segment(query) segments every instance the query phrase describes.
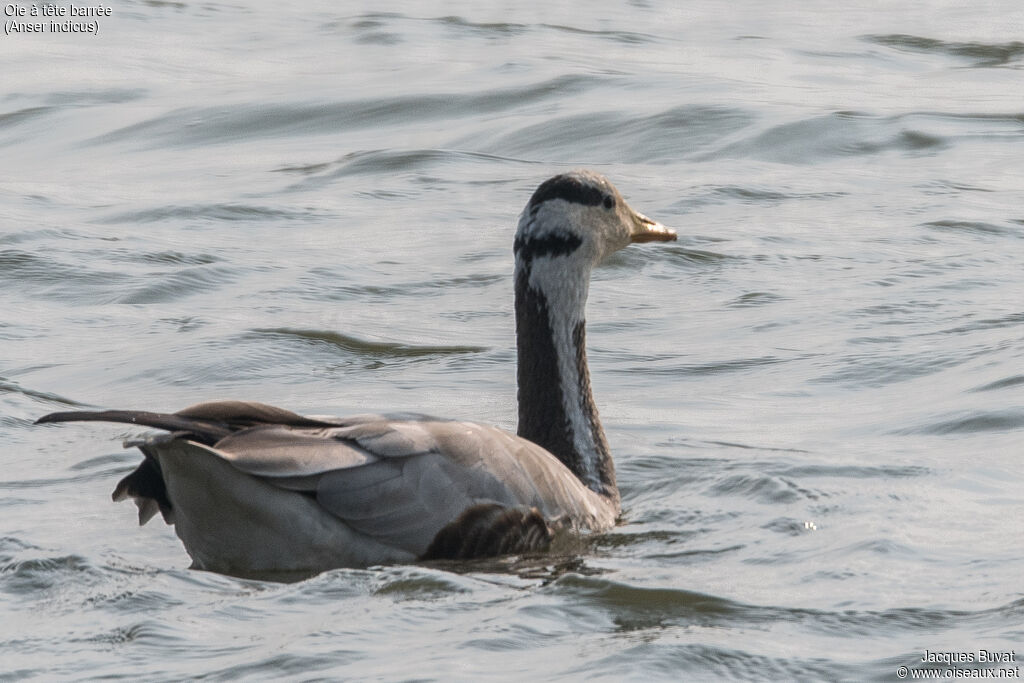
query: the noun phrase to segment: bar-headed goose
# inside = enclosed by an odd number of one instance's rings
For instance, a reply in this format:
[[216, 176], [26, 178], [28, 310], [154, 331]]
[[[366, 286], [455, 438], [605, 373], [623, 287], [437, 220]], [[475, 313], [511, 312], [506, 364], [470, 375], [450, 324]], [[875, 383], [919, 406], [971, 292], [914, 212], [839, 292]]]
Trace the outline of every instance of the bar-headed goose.
[[142, 411], [56, 412], [39, 419], [40, 423], [93, 420], [145, 425], [170, 432], [135, 443], [146, 456], [141, 464], [115, 487], [113, 500], [135, 499], [142, 525], [159, 512], [175, 529], [197, 568], [238, 575], [297, 572], [441, 558], [470, 558], [545, 549], [556, 529], [603, 531], [613, 526], [620, 508], [613, 463], [591, 392], [585, 349], [584, 316], [591, 269], [612, 253], [634, 242], [675, 240], [676, 233], [632, 210], [606, 178], [590, 171], [575, 171], [550, 178], [535, 190], [520, 218], [514, 242], [519, 414], [518, 436], [488, 425], [409, 414], [360, 415], [344, 418], [306, 417], [265, 404], [240, 401], [206, 401], [169, 415]]

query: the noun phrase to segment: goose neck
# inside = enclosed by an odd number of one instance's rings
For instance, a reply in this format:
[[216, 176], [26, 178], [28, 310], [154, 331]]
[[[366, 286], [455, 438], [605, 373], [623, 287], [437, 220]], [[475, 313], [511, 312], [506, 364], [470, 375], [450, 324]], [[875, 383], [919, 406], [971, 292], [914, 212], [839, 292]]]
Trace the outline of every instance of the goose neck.
[[617, 501], [618, 497], [613, 463], [592, 393], [585, 344], [585, 306], [588, 292], [590, 269], [588, 264], [569, 258], [524, 258], [523, 250], [517, 249], [515, 288], [515, 302], [518, 360], [519, 435], [545, 448], [559, 459], [587, 486], [601, 495]]

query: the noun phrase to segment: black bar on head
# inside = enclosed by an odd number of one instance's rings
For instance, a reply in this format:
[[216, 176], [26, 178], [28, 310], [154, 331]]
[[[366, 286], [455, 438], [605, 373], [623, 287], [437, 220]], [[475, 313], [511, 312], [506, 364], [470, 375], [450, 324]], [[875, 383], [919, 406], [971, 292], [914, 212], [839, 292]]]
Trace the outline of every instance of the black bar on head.
[[535, 236], [517, 237], [514, 242], [514, 255], [525, 262], [529, 262], [538, 257], [545, 256], [561, 256], [570, 254], [582, 244], [581, 238], [566, 231], [558, 230]]
[[539, 206], [548, 200], [559, 199], [572, 203], [594, 206], [602, 203], [606, 193], [600, 188], [573, 175], [565, 174], [553, 177], [541, 184], [533, 194], [527, 206], [529, 212], [535, 213]]

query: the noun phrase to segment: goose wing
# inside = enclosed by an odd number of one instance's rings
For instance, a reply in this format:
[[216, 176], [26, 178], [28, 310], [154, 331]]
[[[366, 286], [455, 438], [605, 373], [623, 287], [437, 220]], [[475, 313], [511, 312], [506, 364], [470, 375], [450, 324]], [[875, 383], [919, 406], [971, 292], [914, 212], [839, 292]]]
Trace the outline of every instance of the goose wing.
[[284, 425], [264, 425], [241, 430], [215, 443], [213, 450], [236, 468], [276, 486], [310, 493], [322, 508], [358, 532], [385, 544], [423, 557], [439, 532], [476, 506], [495, 506], [502, 509], [536, 509], [549, 524], [593, 528], [608, 526], [614, 518], [604, 511], [601, 500], [544, 449], [500, 429], [474, 423], [442, 420], [425, 416], [366, 415], [337, 420], [333, 427], [295, 427]]

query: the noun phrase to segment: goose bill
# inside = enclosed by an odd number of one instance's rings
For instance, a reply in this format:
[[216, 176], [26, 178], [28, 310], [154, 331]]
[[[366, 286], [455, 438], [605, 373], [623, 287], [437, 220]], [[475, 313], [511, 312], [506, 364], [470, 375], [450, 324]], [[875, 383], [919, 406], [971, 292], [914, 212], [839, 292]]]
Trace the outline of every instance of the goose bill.
[[630, 237], [632, 243], [641, 243], [655, 241], [674, 241], [678, 238], [676, 232], [647, 217], [642, 214], [636, 213], [634, 227]]

